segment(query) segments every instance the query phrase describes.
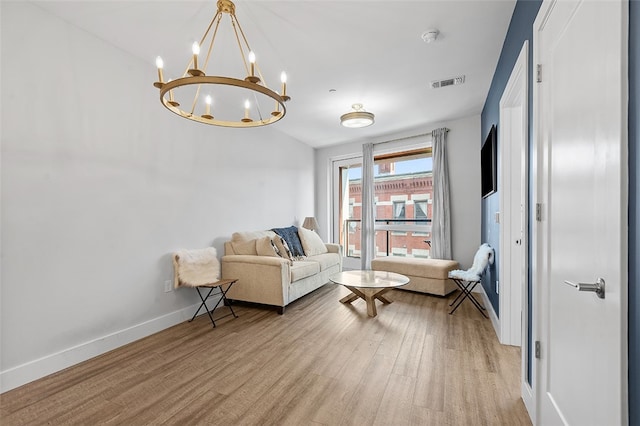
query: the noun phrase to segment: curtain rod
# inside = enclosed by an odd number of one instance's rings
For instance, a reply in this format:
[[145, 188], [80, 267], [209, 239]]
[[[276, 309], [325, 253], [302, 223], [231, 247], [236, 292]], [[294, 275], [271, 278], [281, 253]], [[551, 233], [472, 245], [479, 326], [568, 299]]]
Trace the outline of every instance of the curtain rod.
[[[377, 142], [372, 145], [376, 145], [388, 143], [400, 141], [408, 139], [411, 139], [424, 136], [432, 136], [432, 132], [427, 132], [429, 133], [425, 133], [409, 136], [403, 137], [386, 141], [378, 142]], [[451, 129], [445, 128], [444, 127], [445, 132], [449, 132], [450, 130]]]

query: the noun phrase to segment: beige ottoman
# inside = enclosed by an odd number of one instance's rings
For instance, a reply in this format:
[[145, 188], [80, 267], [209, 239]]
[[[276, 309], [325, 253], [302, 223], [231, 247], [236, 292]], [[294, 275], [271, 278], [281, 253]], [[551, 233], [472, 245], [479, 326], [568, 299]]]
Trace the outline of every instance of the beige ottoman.
[[372, 270], [394, 272], [407, 276], [410, 280], [410, 283], [398, 289], [409, 290], [442, 296], [449, 294], [457, 288], [454, 282], [448, 278], [449, 271], [460, 268], [458, 262], [451, 260], [431, 259], [413, 258], [391, 256], [373, 259], [371, 263]]

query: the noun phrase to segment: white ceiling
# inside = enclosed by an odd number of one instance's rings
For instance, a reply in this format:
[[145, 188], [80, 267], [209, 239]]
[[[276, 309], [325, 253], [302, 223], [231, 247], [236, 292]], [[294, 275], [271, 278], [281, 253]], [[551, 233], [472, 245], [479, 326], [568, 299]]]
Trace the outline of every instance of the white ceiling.
[[[297, 1], [237, 0], [236, 14], [252, 48], [256, 53], [262, 74], [270, 88], [279, 88], [279, 72], [285, 69], [289, 77], [287, 90], [292, 99], [287, 105], [287, 115], [272, 127], [313, 147], [320, 147], [391, 134], [437, 122], [481, 113], [516, 0], [372, 1]], [[37, 5], [50, 12], [149, 63], [149, 84], [156, 80], [155, 57], [160, 54], [165, 62], [165, 78], [182, 73], [190, 59], [191, 43], [201, 38], [216, 9], [215, 1], [38, 1]], [[347, 129], [339, 125], [339, 116], [350, 111], [353, 103], [363, 103], [366, 110], [375, 113], [376, 124], [363, 129]], [[466, 75], [466, 84], [431, 90], [430, 81]], [[421, 39], [422, 32], [435, 27], [441, 32], [437, 42], [427, 44]], [[216, 53], [231, 48], [216, 38]], [[233, 54], [238, 55], [235, 44]]]

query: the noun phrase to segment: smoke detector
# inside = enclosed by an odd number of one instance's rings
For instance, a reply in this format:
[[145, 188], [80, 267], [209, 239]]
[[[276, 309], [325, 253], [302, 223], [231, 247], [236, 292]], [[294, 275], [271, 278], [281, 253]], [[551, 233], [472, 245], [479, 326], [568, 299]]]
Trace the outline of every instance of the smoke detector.
[[425, 43], [430, 43], [436, 41], [437, 38], [439, 34], [439, 30], [435, 29], [430, 29], [426, 31], [421, 35], [421, 37]]
[[450, 86], [462, 84], [465, 82], [465, 76], [463, 75], [461, 76], [455, 77], [443, 80], [436, 81], [432, 81], [430, 84], [432, 89], [440, 88]]

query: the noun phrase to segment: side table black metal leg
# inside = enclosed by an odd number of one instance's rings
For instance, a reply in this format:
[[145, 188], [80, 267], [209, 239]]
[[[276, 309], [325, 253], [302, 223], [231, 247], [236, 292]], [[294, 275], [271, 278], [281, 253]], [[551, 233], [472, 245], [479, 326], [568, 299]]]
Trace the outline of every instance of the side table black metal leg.
[[230, 282], [226, 290], [223, 290], [220, 286], [221, 296], [222, 296], [221, 300], [224, 301], [224, 305], [228, 307], [230, 310], [234, 318], [238, 318], [234, 311], [226, 296], [226, 294], [236, 281]]
[[[221, 280], [217, 282], [196, 287], [195, 288], [202, 302], [193, 316], [189, 321], [190, 322], [196, 318], [203, 306], [204, 306], [214, 328], [216, 327], [215, 321], [228, 316], [233, 315], [234, 319], [238, 317], [228, 301], [226, 294], [232, 286], [237, 280], [232, 280], [229, 279], [225, 280]], [[231, 313], [219, 317], [214, 320], [213, 313], [223, 301], [229, 309]], [[206, 300], [213, 296], [221, 296], [211, 310], [206, 304]], [[205, 287], [210, 289], [205, 296], [201, 293], [200, 288]], [[213, 292], [216, 288], [219, 292], [213, 293]], [[227, 286], [225, 290], [224, 286]]]
[[196, 317], [203, 305], [212, 323], [214, 328], [216, 327], [215, 322], [211, 314], [211, 313], [206, 305], [206, 300], [209, 298], [215, 287], [211, 287], [208, 292], [206, 296], [203, 298], [199, 287], [196, 287], [197, 292], [202, 302], [198, 309], [194, 315], [189, 322], [193, 321]]
[[[214, 288], [217, 288], [219, 292], [214, 295], [220, 295], [221, 297], [217, 302], [213, 308], [210, 312], [213, 312], [220, 304], [221, 303], [226, 300], [226, 293], [231, 287], [235, 281], [230, 283], [226, 290], [223, 289], [223, 285], [221, 285]], [[230, 305], [226, 307], [228, 307], [230, 310], [235, 319], [237, 316]], [[226, 315], [219, 318], [218, 319], [222, 318], [229, 315]]]

